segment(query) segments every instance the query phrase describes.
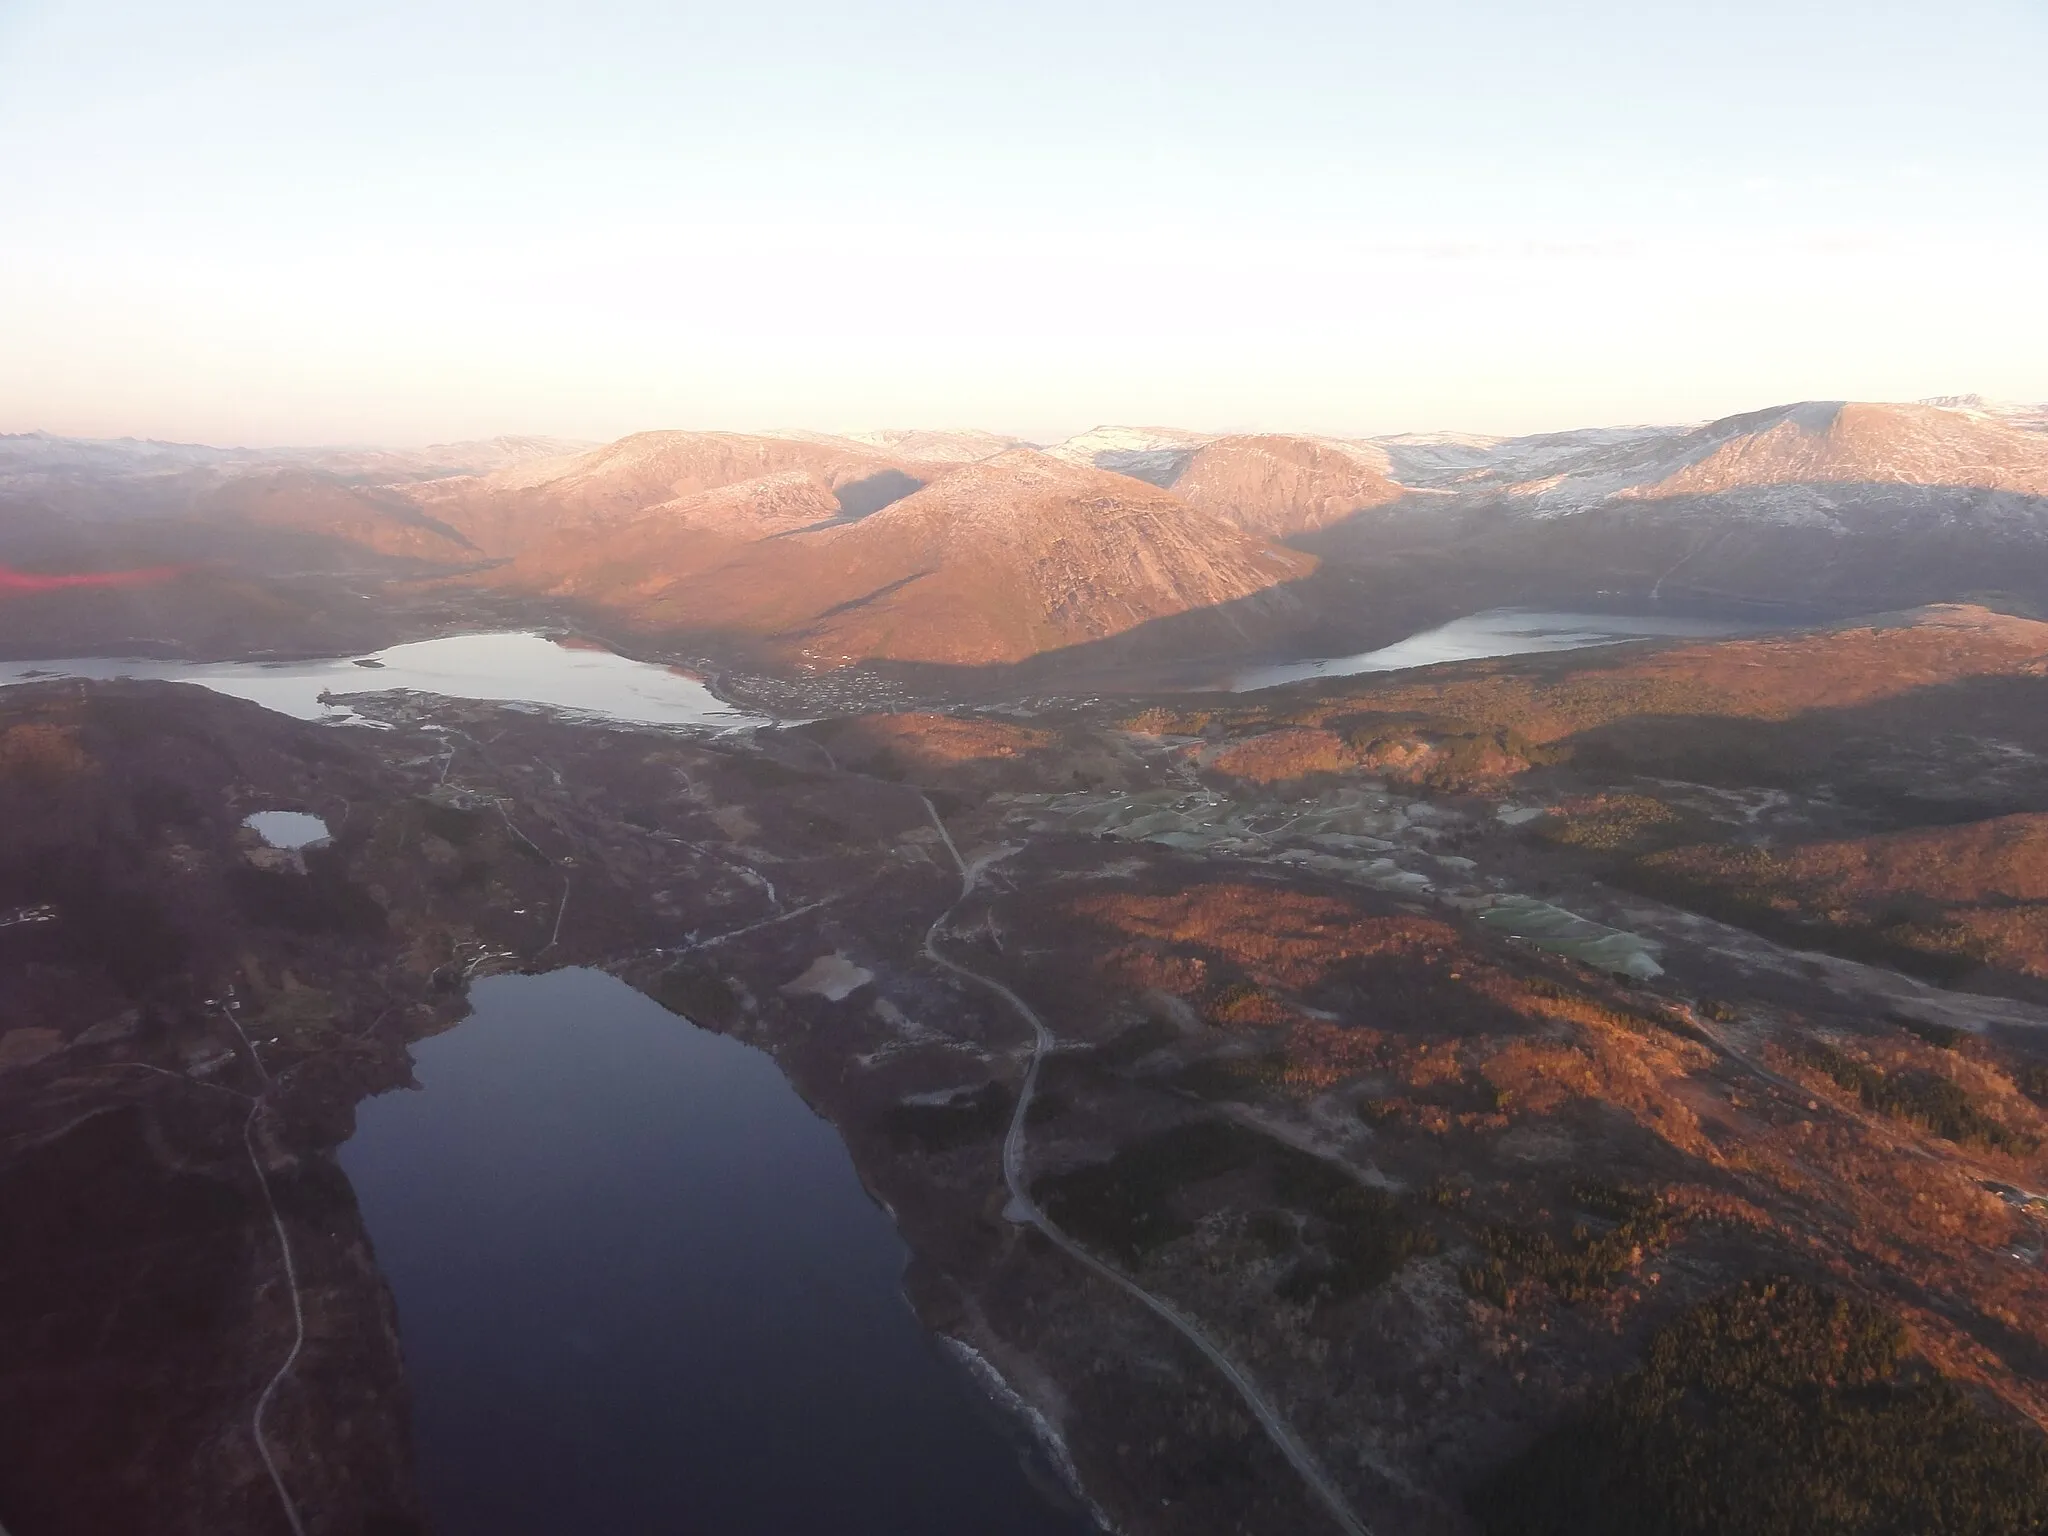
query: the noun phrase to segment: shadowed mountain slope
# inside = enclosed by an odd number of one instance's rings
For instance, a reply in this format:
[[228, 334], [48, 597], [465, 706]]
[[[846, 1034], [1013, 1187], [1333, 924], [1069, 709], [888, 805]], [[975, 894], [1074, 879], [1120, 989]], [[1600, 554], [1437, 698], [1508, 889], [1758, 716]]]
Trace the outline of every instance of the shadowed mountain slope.
[[627, 605], [668, 590], [677, 580], [728, 561], [746, 544], [837, 520], [843, 515], [840, 500], [824, 477], [803, 468], [767, 475], [664, 502], [636, 515], [599, 526], [576, 525], [543, 533], [508, 564], [482, 578], [494, 586], [566, 597], [591, 596], [601, 603]]
[[[1111, 638], [1149, 621], [1266, 595], [1279, 610], [1289, 603], [1271, 589], [1313, 570], [1313, 558], [1272, 547], [1171, 495], [1114, 474], [1077, 468], [1022, 448], [963, 467], [864, 519], [755, 539], [709, 568], [694, 553], [738, 526], [728, 515], [724, 532], [674, 543], [654, 516], [617, 531], [633, 552], [615, 557], [602, 533], [586, 541], [574, 569], [561, 571], [547, 590], [575, 594], [647, 630], [725, 634], [757, 641], [778, 658], [825, 669], [861, 659], [975, 665], [1012, 663], [1051, 649]], [[648, 564], [664, 544], [675, 551], [679, 569]], [[712, 516], [702, 505], [676, 513], [683, 520]], [[775, 498], [757, 482], [748, 505]], [[1237, 608], [1218, 624], [1236, 628], [1245, 618]]]
[[241, 476], [226, 482], [200, 503], [199, 514], [207, 520], [291, 530], [341, 542], [387, 556], [438, 563], [463, 562], [478, 558], [478, 550], [462, 533], [414, 505], [398, 492], [384, 487], [348, 485], [315, 470], [283, 469], [269, 473]]

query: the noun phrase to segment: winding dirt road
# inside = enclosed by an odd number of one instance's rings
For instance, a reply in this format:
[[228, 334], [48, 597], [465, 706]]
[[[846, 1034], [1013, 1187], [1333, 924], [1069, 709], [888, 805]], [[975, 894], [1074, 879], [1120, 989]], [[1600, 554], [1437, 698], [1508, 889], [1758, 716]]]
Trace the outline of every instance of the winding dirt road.
[[941, 968], [1000, 997], [1033, 1031], [1033, 1047], [1004, 1142], [1002, 1164], [1010, 1199], [1006, 1216], [1034, 1227], [1061, 1251], [1095, 1275], [1124, 1292], [1178, 1332], [1204, 1356], [1230, 1384], [1271, 1440], [1346, 1536], [1371, 1536], [1330, 1478], [1283, 1417], [1236, 1363], [1185, 1314], [1082, 1247], [1049, 1219], [1031, 1196], [1025, 1173], [1025, 1124], [1044, 1057], [1056, 1040], [1050, 1028], [1022, 998], [1003, 983], [946, 957], [937, 947], [937, 935], [973, 892], [977, 877], [959, 851], [930, 799], [919, 796], [961, 875], [961, 894], [929, 925], [922, 945], [925, 956]]
[[251, 1099], [250, 1110], [243, 1126], [243, 1140], [248, 1159], [266, 1203], [280, 1251], [283, 1274], [293, 1308], [294, 1334], [290, 1349], [257, 1398], [251, 1417], [251, 1434], [294, 1536], [306, 1536], [299, 1510], [285, 1484], [264, 1431], [264, 1418], [275, 1393], [294, 1367], [305, 1341], [305, 1317], [292, 1248], [256, 1144], [255, 1126], [272, 1086], [272, 1079], [252, 1041], [233, 1012], [223, 1007], [220, 1012], [234, 1029], [263, 1083], [263, 1091]]

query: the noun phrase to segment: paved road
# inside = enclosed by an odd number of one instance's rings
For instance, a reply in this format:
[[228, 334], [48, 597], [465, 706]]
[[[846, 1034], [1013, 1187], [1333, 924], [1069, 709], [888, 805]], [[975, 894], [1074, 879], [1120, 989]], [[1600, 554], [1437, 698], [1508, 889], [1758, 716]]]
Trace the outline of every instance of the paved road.
[[948, 958], [937, 949], [937, 935], [972, 892], [976, 880], [929, 799], [919, 796], [959, 870], [962, 882], [960, 895], [928, 928], [923, 945], [925, 956], [944, 969], [997, 995], [1024, 1020], [1033, 1031], [1033, 1048], [1005, 1139], [1001, 1163], [1011, 1199], [1005, 1214], [1036, 1229], [1065, 1254], [1148, 1309], [1187, 1339], [1227, 1380], [1276, 1446], [1347, 1536], [1371, 1536], [1314, 1456], [1246, 1374], [1186, 1315], [1079, 1245], [1045, 1215], [1030, 1195], [1024, 1167], [1026, 1118], [1045, 1054], [1056, 1039], [1039, 1015], [1007, 985]]

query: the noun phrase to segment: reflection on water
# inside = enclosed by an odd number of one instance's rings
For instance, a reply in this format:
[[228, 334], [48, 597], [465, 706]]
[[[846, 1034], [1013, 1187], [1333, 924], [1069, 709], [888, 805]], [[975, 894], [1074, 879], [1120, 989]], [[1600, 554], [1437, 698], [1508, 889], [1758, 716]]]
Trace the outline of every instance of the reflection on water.
[[1040, 1499], [984, 1398], [917, 1323], [900, 1291], [906, 1249], [861, 1185], [843, 1145], [758, 1050], [696, 1028], [601, 971], [567, 969], [542, 976], [494, 976], [473, 987], [471, 1019], [412, 1048], [422, 1092], [390, 1092], [360, 1106], [357, 1133], [340, 1151], [396, 1303], [414, 1409], [419, 1472], [437, 1536], [554, 1536], [561, 1532], [844, 1533], [848, 1536], [1078, 1536], [1084, 1528]]
[[361, 719], [335, 697], [397, 688], [458, 698], [519, 702], [632, 724], [728, 728], [755, 723], [760, 718], [722, 704], [701, 681], [677, 670], [531, 632], [499, 632], [453, 636], [396, 646], [359, 658], [336, 658], [286, 663], [198, 663], [141, 659], [89, 658], [0, 663], [0, 686], [52, 677], [156, 679], [194, 683], [302, 719], [345, 723]]
[[1250, 691], [1314, 678], [1389, 671], [1472, 659], [1573, 649], [1645, 638], [1710, 638], [1751, 631], [1755, 625], [1701, 618], [1498, 609], [1470, 615], [1372, 652], [1247, 669], [1230, 680], [1231, 691]]

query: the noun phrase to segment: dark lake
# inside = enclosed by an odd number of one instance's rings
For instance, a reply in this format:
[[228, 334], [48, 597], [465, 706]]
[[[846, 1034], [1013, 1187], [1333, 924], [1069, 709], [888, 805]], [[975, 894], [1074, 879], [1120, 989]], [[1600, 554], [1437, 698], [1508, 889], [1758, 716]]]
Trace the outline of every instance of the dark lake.
[[1073, 1536], [1089, 1528], [1039, 1495], [997, 1410], [916, 1321], [899, 1289], [906, 1251], [887, 1216], [866, 1194], [836, 1133], [808, 1109], [764, 1053], [690, 1025], [603, 972], [572, 969], [541, 976], [496, 976], [474, 985], [472, 1018], [413, 1047], [421, 1091], [384, 1094], [360, 1106], [358, 1133], [340, 1150], [399, 1309], [423, 1490], [440, 1536], [519, 1536], [523, 1533], [872, 1533], [876, 1536]]

